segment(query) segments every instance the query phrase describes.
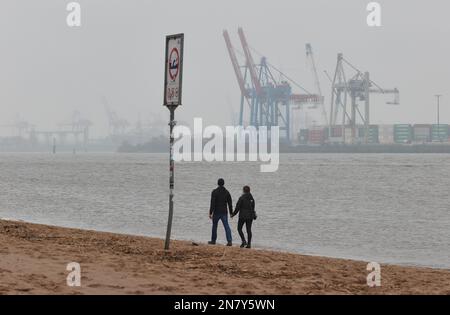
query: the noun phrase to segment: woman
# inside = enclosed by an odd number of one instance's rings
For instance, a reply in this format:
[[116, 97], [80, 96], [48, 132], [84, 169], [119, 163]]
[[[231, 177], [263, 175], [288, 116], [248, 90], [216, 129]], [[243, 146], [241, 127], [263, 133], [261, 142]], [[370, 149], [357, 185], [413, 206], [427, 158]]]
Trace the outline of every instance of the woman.
[[[238, 232], [241, 238], [242, 242], [241, 247], [251, 248], [252, 233], [251, 229], [253, 220], [257, 218], [255, 210], [255, 201], [250, 191], [250, 186], [244, 186], [242, 195], [239, 199], [237, 203], [234, 211], [232, 217], [239, 213], [238, 227]], [[247, 242], [242, 229], [245, 223], [246, 226], [247, 234]]]

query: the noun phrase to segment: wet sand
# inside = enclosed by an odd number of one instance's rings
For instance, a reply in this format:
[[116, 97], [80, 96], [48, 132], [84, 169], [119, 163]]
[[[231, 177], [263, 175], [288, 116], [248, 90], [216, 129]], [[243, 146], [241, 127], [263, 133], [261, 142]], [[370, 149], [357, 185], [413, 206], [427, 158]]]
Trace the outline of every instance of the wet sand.
[[[181, 241], [173, 241], [169, 252], [163, 251], [163, 241], [159, 239], [48, 226], [20, 222], [0, 220], [0, 294], [243, 294], [247, 295], [262, 294], [450, 294], [450, 270], [443, 270], [387, 265], [381, 265], [381, 287], [371, 288], [367, 286], [367, 262], [308, 256], [262, 250], [231, 248], [220, 245], [212, 246]], [[67, 287], [66, 278], [69, 273], [65, 268], [69, 262], [78, 262], [81, 266], [81, 288]]]

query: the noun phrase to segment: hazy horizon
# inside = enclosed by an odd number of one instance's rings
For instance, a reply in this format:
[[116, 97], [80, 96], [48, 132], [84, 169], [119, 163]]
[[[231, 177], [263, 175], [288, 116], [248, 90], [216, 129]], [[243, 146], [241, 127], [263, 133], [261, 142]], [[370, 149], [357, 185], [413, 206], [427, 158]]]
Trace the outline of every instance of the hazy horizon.
[[[0, 18], [1, 55], [0, 60], [0, 125], [12, 124], [17, 115], [36, 125], [38, 129], [54, 129], [60, 123], [69, 122], [73, 111], [77, 110], [94, 122], [92, 135], [97, 136], [106, 135], [108, 123], [102, 99], [106, 98], [118, 115], [134, 123], [140, 118], [145, 122], [153, 118], [168, 119], [168, 110], [162, 106], [165, 36], [174, 33], [185, 32], [183, 106], [177, 110], [177, 119], [191, 123], [194, 117], [202, 117], [207, 124], [231, 125], [231, 111], [238, 112], [240, 93], [222, 35], [224, 28], [229, 31], [234, 45], [240, 50], [237, 28], [242, 26], [252, 47], [266, 56], [269, 61], [309, 90], [314, 90], [314, 82], [305, 57], [305, 43], [312, 43], [327, 108], [330, 101], [330, 84], [323, 71], [333, 74], [337, 53], [342, 52], [347, 59], [363, 70], [369, 70], [373, 80], [385, 88], [399, 87], [401, 106], [392, 106], [384, 104], [392, 97], [373, 97], [371, 111], [372, 123], [434, 123], [436, 119], [435, 93], [443, 94], [441, 110], [441, 123], [450, 123], [450, 70], [446, 62], [450, 52], [448, 15], [450, 11], [450, 4], [442, 0], [423, 2], [379, 0], [382, 7], [382, 27], [372, 29], [366, 25], [366, 6], [370, 1], [333, 1], [329, 0], [287, 1], [236, 0], [222, 1], [156, 1], [80, 0], [82, 24], [81, 28], [69, 28], [66, 23], [68, 1], [52, 0], [31, 1], [15, 0], [4, 0], [1, 5]], [[0, 135], [11, 131], [0, 128]]]

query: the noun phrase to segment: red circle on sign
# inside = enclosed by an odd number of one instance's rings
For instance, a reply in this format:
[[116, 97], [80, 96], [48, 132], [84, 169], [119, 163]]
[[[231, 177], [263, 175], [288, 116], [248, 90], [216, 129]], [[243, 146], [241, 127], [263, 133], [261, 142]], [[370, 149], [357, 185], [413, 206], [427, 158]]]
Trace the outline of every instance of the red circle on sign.
[[175, 81], [176, 77], [177, 78], [179, 71], [179, 53], [177, 48], [173, 48], [169, 56], [169, 75], [172, 81]]

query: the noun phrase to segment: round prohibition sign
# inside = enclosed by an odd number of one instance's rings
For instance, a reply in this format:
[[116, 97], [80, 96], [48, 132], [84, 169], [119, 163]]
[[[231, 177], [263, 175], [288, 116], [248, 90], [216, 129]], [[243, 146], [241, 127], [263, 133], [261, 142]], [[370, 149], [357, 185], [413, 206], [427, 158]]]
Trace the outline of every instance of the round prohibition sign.
[[171, 50], [169, 57], [169, 75], [171, 80], [174, 81], [175, 81], [179, 73], [179, 53], [177, 48], [176, 47]]

